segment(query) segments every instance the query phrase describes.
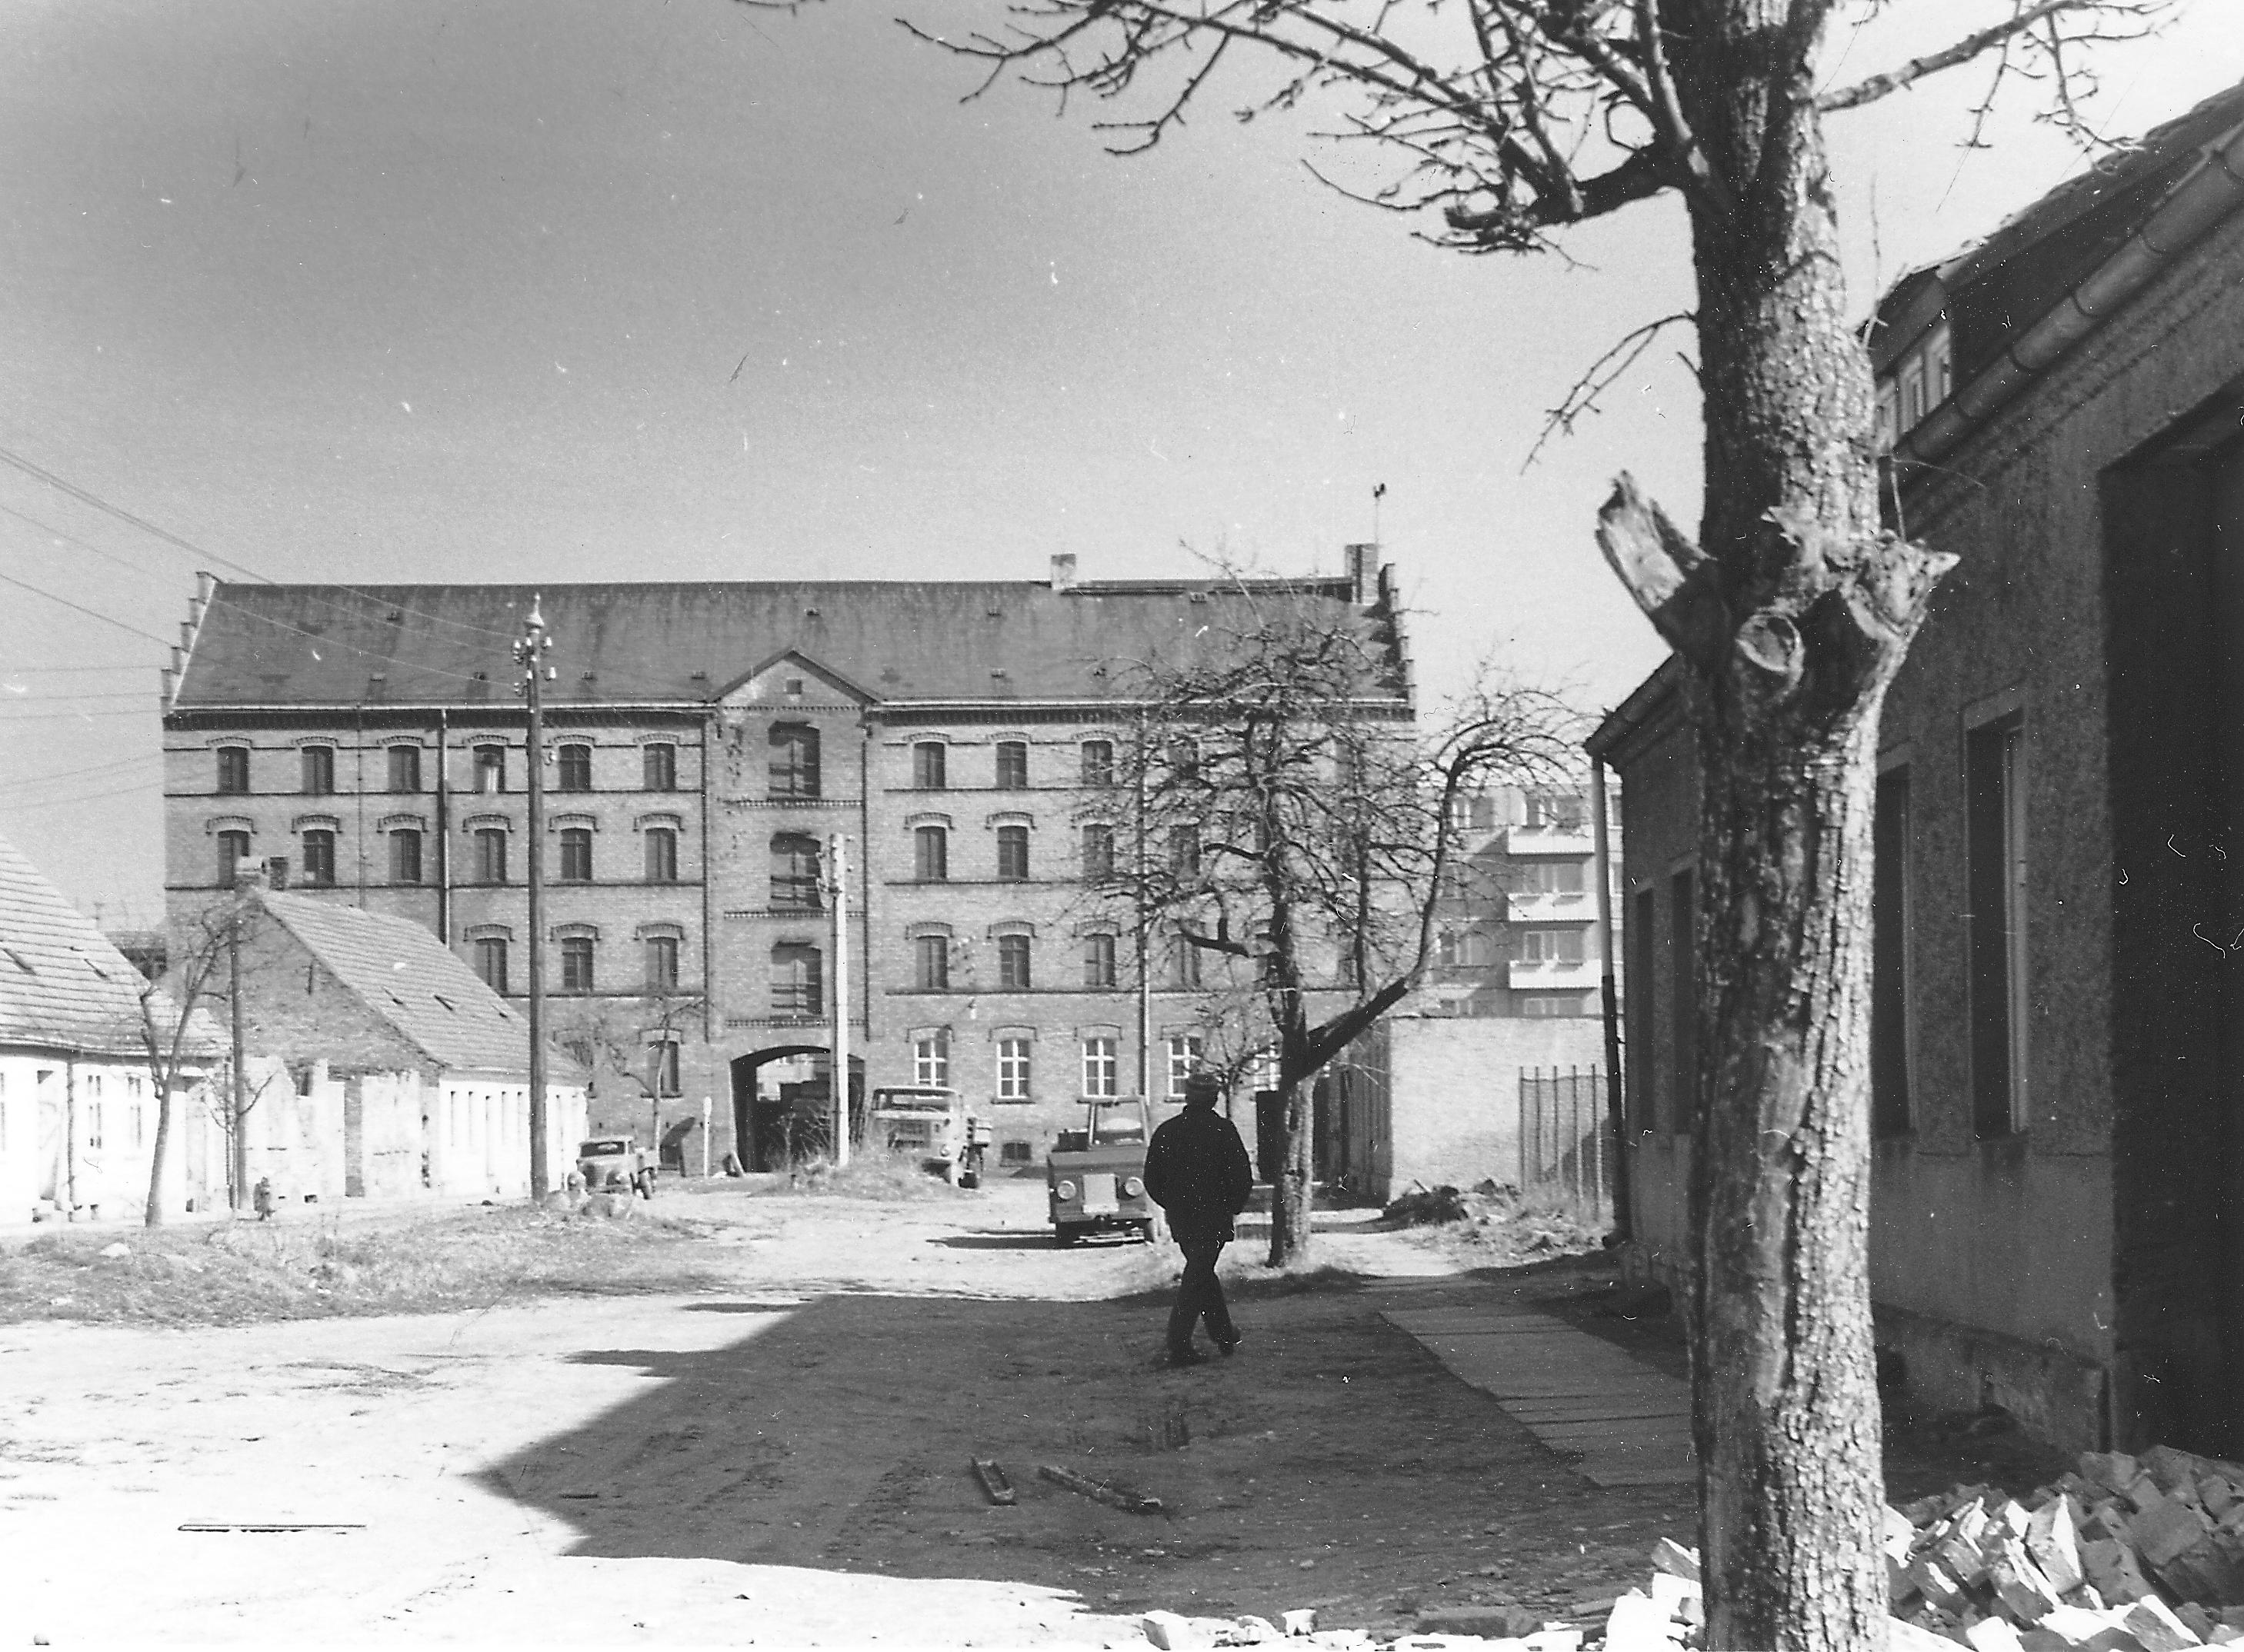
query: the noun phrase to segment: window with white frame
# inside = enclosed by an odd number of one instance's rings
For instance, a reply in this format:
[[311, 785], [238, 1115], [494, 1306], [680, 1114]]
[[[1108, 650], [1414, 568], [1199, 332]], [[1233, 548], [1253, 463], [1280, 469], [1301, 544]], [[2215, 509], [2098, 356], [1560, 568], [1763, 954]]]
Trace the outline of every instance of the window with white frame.
[[1083, 1095], [1088, 1097], [1112, 1097], [1119, 1095], [1119, 1040], [1112, 1036], [1096, 1035], [1084, 1038], [1081, 1043]]
[[950, 1046], [948, 1030], [936, 1030], [916, 1036], [913, 1042], [914, 1082], [919, 1086], [948, 1088], [950, 1081]]
[[2027, 935], [2024, 910], [2027, 872], [2023, 721], [2015, 711], [1970, 730], [1966, 742], [1970, 1058], [1975, 1134], [1984, 1140], [2019, 1131], [2026, 1127]]
[[1204, 1038], [1196, 1035], [1172, 1035], [1166, 1040], [1167, 1061], [1167, 1094], [1173, 1097], [1181, 1098], [1185, 1093], [1186, 1081], [1202, 1068], [1204, 1062]]
[[1002, 1102], [1026, 1102], [1031, 1099], [1031, 1083], [1032, 1042], [1026, 1037], [1007, 1037], [998, 1041], [997, 1050], [997, 1078], [996, 1100]]

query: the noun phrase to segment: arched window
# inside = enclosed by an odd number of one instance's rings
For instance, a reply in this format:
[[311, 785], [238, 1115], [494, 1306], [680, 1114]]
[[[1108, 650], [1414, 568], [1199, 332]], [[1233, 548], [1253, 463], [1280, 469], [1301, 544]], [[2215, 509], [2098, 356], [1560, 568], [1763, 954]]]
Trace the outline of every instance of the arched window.
[[771, 949], [771, 1006], [775, 1015], [814, 1016], [823, 1011], [822, 958], [819, 947], [808, 942], [789, 941], [774, 944]]
[[226, 830], [216, 833], [218, 850], [218, 884], [224, 887], [234, 887], [239, 880], [239, 863], [251, 855], [251, 835], [247, 830]]
[[1024, 741], [1001, 741], [996, 745], [995, 785], [1000, 790], [1021, 790], [1028, 787], [1028, 744]]
[[929, 825], [914, 828], [914, 876], [919, 881], [947, 881], [947, 831], [943, 826]]
[[659, 994], [675, 992], [679, 984], [679, 940], [673, 935], [654, 935], [645, 939], [645, 983], [648, 992]]
[[1114, 749], [1112, 742], [1105, 738], [1084, 741], [1081, 746], [1081, 784], [1087, 788], [1106, 788], [1114, 784]]
[[493, 991], [503, 995], [508, 992], [508, 942], [504, 938], [487, 937], [475, 940], [475, 966], [477, 974]]
[[1015, 881], [1026, 880], [1029, 876], [1029, 828], [1022, 825], [1008, 825], [998, 827], [997, 833], [997, 876], [999, 880]]
[[769, 732], [768, 791], [772, 797], [811, 799], [821, 796], [819, 730], [810, 725], [797, 723], [776, 723]]
[[1081, 827], [1081, 875], [1087, 881], [1101, 880], [1112, 876], [1114, 871], [1113, 828], [1107, 825], [1092, 824]]
[[1111, 934], [1099, 933], [1084, 936], [1084, 987], [1093, 989], [1112, 988], [1116, 984], [1116, 937]]
[[561, 745], [558, 749], [556, 790], [563, 792], [588, 792], [592, 789], [591, 767], [592, 747], [578, 742]]
[[394, 793], [418, 793], [421, 790], [421, 749], [418, 745], [400, 744], [387, 748], [388, 790]]
[[401, 828], [389, 833], [390, 880], [396, 885], [418, 885], [422, 880], [422, 834], [418, 829]]
[[301, 834], [302, 852], [302, 880], [307, 886], [320, 887], [332, 886], [335, 880], [335, 833], [326, 829], [308, 829]]
[[923, 741], [913, 747], [913, 785], [923, 790], [942, 790], [946, 788], [947, 746], [941, 741]]
[[1025, 934], [1014, 934], [998, 936], [997, 941], [1000, 989], [1026, 991], [1032, 988], [1031, 938]]
[[472, 750], [476, 779], [475, 788], [479, 792], [503, 792], [505, 789], [506, 745], [497, 743], [477, 744]]
[[818, 839], [808, 833], [781, 833], [770, 839], [770, 905], [775, 908], [819, 909], [822, 902], [820, 887], [821, 852]]
[[314, 745], [301, 748], [301, 792], [312, 795], [329, 795], [335, 792], [335, 748], [329, 745]]
[[949, 990], [949, 968], [950, 938], [942, 934], [924, 934], [914, 938], [915, 989], [924, 992], [941, 992]]
[[216, 792], [220, 794], [245, 794], [250, 790], [250, 750], [247, 745], [221, 745], [216, 749]]
[[499, 827], [481, 827], [475, 832], [477, 852], [476, 873], [477, 882], [501, 886], [507, 881], [507, 856], [508, 832]]
[[676, 745], [671, 742], [648, 743], [642, 748], [643, 788], [649, 791], [667, 792], [676, 790]]
[[558, 879], [563, 881], [588, 882], [592, 879], [592, 833], [590, 827], [566, 827], [559, 832], [559, 857]]
[[678, 878], [678, 832], [671, 827], [656, 826], [647, 828], [644, 833], [645, 879], [649, 883], [674, 883]]
[[591, 994], [594, 990], [594, 941], [589, 936], [565, 936], [560, 942], [561, 974], [561, 991], [575, 994]]

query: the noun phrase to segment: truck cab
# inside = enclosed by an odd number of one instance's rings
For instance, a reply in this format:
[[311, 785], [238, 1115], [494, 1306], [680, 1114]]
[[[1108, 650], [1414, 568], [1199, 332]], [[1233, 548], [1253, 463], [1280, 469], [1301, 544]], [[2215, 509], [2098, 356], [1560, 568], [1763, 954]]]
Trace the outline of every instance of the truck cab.
[[967, 1175], [972, 1132], [963, 1097], [950, 1089], [931, 1086], [875, 1087], [872, 1098], [873, 1139], [893, 1153], [916, 1158], [923, 1169], [957, 1186]]
[[1085, 1099], [1085, 1128], [1060, 1132], [1045, 1163], [1049, 1214], [1058, 1243], [1068, 1247], [1096, 1231], [1132, 1232], [1150, 1244], [1157, 1235], [1161, 1213], [1145, 1191], [1143, 1175], [1152, 1127], [1151, 1109], [1141, 1097]]

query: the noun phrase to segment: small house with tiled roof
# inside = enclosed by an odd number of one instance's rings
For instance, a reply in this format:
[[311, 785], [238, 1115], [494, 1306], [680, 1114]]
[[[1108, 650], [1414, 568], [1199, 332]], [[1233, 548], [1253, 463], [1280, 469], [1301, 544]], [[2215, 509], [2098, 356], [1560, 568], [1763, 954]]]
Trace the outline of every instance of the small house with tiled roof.
[[[1977, 246], [1895, 287], [1869, 329], [1895, 527], [1958, 558], [1883, 705], [1874, 809], [1869, 1121], [1873, 1137], [1870, 1282], [1884, 1372], [1918, 1410], [1999, 1408], [2064, 1446], [2244, 1451], [2244, 85], [2133, 142], [2019, 213]], [[1624, 779], [1628, 1170], [1635, 1254], [1672, 1278], [1687, 1268], [1693, 1121], [1684, 1102], [1701, 1051], [1693, 951], [1700, 781], [1681, 661], [1671, 659], [1602, 723], [1590, 748]]]
[[[243, 892], [241, 995], [247, 1044], [282, 1078], [247, 1110], [251, 1179], [270, 1179], [279, 1197], [444, 1195], [501, 1197], [527, 1194], [531, 1154], [528, 1022], [426, 928], [412, 921], [302, 894], [254, 889]], [[549, 1054], [547, 1084], [549, 1161], [558, 1186], [585, 1132], [585, 1073], [564, 1052]]]
[[[1199, 1028], [1199, 995], [1172, 935], [1151, 936], [1142, 979], [1130, 916], [1089, 898], [1084, 870], [1105, 849], [1078, 819], [1087, 791], [1112, 786], [1133, 724], [1135, 668], [1218, 652], [1275, 600], [1359, 633], [1381, 666], [1360, 711], [1407, 728], [1414, 700], [1396, 582], [1371, 546], [1349, 546], [1342, 573], [1291, 579], [1084, 580], [1065, 556], [1040, 580], [382, 586], [204, 584], [166, 684], [166, 895], [175, 914], [220, 900], [244, 857], [268, 866], [292, 897], [404, 919], [438, 938], [510, 1005], [523, 1006], [531, 952], [525, 869], [538, 856], [547, 881], [541, 950], [555, 1035], [595, 1069], [594, 1130], [657, 1131], [713, 1115], [713, 1153], [762, 1170], [822, 1146], [838, 1017], [848, 1022], [852, 1095], [896, 1084], [948, 1086], [994, 1125], [992, 1169], [1035, 1170], [1058, 1129], [1079, 1127], [1082, 1096], [1175, 1096]], [[548, 631], [543, 841], [528, 841], [526, 716], [511, 651], [536, 601]], [[839, 934], [831, 847], [847, 843]]]
[[[25, 1222], [37, 1214], [138, 1217], [145, 1205], [159, 1122], [143, 1026], [154, 1032], [167, 1055], [179, 1031], [179, 1075], [188, 1082], [173, 1098], [175, 1124], [225, 1047], [220, 1029], [199, 1008], [181, 1030], [176, 1007], [161, 988], [151, 988], [133, 965], [9, 842], [0, 838], [0, 1222]], [[166, 1204], [185, 1203], [179, 1157], [172, 1156], [166, 1180]]]

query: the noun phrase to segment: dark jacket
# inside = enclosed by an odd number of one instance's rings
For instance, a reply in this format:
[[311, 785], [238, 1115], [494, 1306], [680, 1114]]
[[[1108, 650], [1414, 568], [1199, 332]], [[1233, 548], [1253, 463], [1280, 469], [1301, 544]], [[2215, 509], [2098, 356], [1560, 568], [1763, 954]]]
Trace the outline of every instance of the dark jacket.
[[1210, 1106], [1192, 1106], [1157, 1128], [1147, 1150], [1144, 1181], [1148, 1196], [1166, 1211], [1172, 1232], [1179, 1239], [1198, 1237], [1231, 1237], [1232, 1218], [1247, 1206], [1254, 1183], [1247, 1154], [1235, 1126]]

